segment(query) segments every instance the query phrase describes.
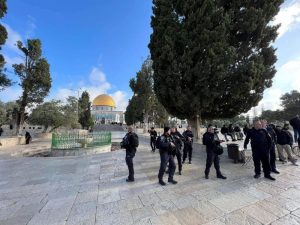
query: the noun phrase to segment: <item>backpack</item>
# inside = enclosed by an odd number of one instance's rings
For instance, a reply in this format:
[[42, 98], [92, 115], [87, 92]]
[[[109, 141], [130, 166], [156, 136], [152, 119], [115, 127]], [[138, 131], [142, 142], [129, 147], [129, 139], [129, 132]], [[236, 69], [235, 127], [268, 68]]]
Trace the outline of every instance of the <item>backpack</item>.
[[160, 149], [161, 140], [161, 136], [158, 136], [155, 143], [155, 147], [158, 149]]
[[137, 148], [139, 146], [139, 142], [138, 135], [134, 133], [133, 136], [133, 146]]

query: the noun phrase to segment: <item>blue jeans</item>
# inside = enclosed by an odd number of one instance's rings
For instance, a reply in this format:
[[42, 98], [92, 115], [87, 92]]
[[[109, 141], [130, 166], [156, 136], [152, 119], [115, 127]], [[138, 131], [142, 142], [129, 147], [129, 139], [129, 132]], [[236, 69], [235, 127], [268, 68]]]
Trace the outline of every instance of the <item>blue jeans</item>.
[[297, 140], [300, 139], [300, 129], [298, 128], [293, 128], [294, 132], [294, 138], [295, 142], [299, 141]]

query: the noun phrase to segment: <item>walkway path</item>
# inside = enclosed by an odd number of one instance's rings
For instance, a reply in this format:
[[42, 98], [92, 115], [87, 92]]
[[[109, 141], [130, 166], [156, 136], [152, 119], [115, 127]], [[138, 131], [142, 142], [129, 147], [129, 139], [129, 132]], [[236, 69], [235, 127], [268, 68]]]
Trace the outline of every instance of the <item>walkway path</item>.
[[124, 160], [125, 151], [120, 151], [84, 157], [46, 158], [4, 158], [0, 155], [0, 225], [68, 225], [75, 224], [86, 225], [149, 224], [191, 225], [200, 224], [215, 225], [232, 224], [241, 225], [272, 224], [277, 225], [300, 224], [300, 168], [285, 164], [278, 164], [281, 174], [276, 176], [277, 181], [273, 182], [263, 179], [253, 179], [253, 169], [250, 165], [242, 168], [240, 164], [234, 164], [224, 155], [221, 160], [222, 171], [229, 178], [225, 181], [216, 179], [213, 169], [209, 180], [205, 180], [203, 175], [205, 156], [204, 151], [200, 147], [195, 148], [193, 164], [184, 166], [182, 176], [174, 176], [179, 183], [163, 187], [157, 184], [157, 176], [159, 164], [159, 153], [151, 153], [146, 142], [141, 141], [141, 146], [138, 150], [135, 160], [136, 183], [126, 183], [127, 169]]

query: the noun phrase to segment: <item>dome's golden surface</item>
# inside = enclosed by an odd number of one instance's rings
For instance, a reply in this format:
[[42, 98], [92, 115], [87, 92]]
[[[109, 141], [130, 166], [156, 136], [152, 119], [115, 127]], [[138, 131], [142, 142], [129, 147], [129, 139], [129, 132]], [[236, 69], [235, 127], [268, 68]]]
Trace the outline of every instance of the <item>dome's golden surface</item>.
[[107, 95], [103, 94], [98, 96], [93, 100], [92, 105], [97, 106], [106, 106], [113, 107], [115, 108], [116, 106], [115, 101], [112, 99], [113, 98]]

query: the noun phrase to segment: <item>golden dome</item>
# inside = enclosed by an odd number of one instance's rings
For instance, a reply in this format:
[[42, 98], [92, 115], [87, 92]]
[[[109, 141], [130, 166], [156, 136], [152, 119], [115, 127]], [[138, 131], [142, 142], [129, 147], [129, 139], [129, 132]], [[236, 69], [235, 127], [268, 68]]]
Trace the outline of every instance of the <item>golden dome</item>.
[[115, 108], [116, 106], [115, 101], [108, 95], [103, 94], [98, 96], [93, 100], [92, 105], [97, 106], [107, 106]]

